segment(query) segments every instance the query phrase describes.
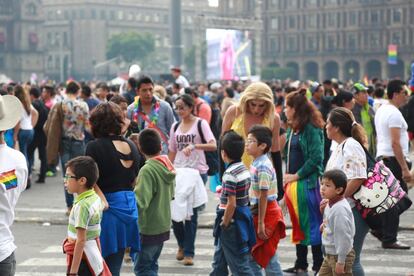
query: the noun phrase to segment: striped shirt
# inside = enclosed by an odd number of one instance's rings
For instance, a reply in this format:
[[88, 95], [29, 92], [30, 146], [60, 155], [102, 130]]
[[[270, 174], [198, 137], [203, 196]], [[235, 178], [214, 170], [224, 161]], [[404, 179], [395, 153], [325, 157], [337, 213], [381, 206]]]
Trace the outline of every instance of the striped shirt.
[[251, 181], [251, 186], [249, 194], [250, 201], [253, 205], [258, 203], [259, 196], [261, 190], [268, 190], [268, 201], [272, 201], [277, 199], [277, 180], [275, 170], [272, 163], [267, 154], [263, 154], [254, 160], [250, 167]]
[[241, 207], [243, 206], [247, 206], [249, 202], [249, 198], [248, 193], [250, 185], [250, 173], [242, 162], [238, 162], [234, 163], [231, 163], [224, 173], [222, 180], [222, 190], [220, 198], [220, 202], [219, 209], [226, 209], [228, 200], [228, 196], [236, 196], [236, 205]]
[[68, 233], [68, 237], [72, 239], [76, 239], [77, 237], [76, 228], [86, 229], [86, 236], [87, 240], [92, 240], [100, 236], [101, 229], [100, 224], [104, 207], [102, 201], [92, 188], [87, 191], [82, 193], [77, 197], [75, 201], [69, 217]]

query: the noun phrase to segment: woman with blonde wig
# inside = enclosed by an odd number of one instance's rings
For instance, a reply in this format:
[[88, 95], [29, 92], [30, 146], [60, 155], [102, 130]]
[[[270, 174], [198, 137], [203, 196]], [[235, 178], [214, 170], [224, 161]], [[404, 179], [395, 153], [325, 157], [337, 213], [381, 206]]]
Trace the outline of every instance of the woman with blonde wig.
[[[239, 104], [231, 106], [227, 111], [224, 117], [222, 127], [222, 134], [226, 132], [227, 130], [232, 129], [246, 140], [249, 129], [253, 126], [257, 124], [269, 127], [272, 131], [272, 140], [271, 155], [274, 167], [277, 175], [278, 189], [278, 200], [282, 199], [284, 194], [283, 190], [282, 171], [282, 166], [279, 141], [280, 125], [280, 117], [275, 111], [273, 94], [272, 91], [268, 85], [262, 82], [256, 82], [249, 85], [242, 94]], [[252, 162], [252, 157], [244, 153], [241, 160], [248, 169]]]

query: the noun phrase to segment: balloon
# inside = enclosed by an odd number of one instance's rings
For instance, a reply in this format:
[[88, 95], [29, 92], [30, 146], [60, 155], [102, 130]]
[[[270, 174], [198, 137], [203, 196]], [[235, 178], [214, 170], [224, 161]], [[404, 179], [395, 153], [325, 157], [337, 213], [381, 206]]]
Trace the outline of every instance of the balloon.
[[133, 64], [129, 69], [129, 77], [135, 78], [136, 79], [138, 78], [141, 71], [141, 69], [139, 65], [135, 64]]

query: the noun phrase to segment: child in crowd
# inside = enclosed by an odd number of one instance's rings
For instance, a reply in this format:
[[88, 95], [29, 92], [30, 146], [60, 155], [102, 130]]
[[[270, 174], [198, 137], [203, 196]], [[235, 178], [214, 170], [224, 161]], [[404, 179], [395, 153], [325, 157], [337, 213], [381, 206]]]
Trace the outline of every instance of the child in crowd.
[[250, 255], [250, 250], [256, 241], [252, 215], [248, 205], [249, 201], [250, 173], [241, 161], [241, 158], [244, 152], [244, 139], [231, 129], [223, 135], [221, 142], [221, 154], [222, 158], [228, 165], [222, 179], [222, 190], [220, 198], [220, 203], [217, 209], [217, 217], [215, 222], [214, 233], [216, 247], [214, 255], [213, 270], [210, 275], [228, 275], [228, 271], [227, 267], [228, 265], [233, 275], [254, 275], [249, 265]]
[[355, 252], [353, 249], [353, 241], [355, 233], [355, 227], [354, 220], [351, 208], [348, 202], [344, 197], [344, 193], [347, 185], [347, 178], [344, 172], [337, 170], [329, 170], [324, 173], [320, 189], [322, 198], [330, 200], [324, 211], [324, 221], [321, 226], [322, 236], [322, 243], [325, 249], [326, 255], [319, 271], [319, 276], [340, 275], [352, 275], [352, 267], [355, 257]]
[[170, 202], [173, 198], [174, 194], [175, 178], [175, 171], [173, 165], [166, 155], [160, 155], [162, 149], [161, 138], [157, 131], [153, 129], [148, 128], [139, 133], [138, 143], [139, 149], [146, 159], [145, 165], [141, 169], [138, 175], [134, 192], [137, 200], [139, 213], [139, 224], [141, 239], [141, 250], [135, 260], [134, 267], [134, 271], [136, 275], [158, 275], [158, 259], [161, 253], [164, 242], [170, 238], [171, 220]]
[[98, 178], [98, 168], [95, 162], [91, 157], [85, 156], [81, 156], [69, 160], [66, 165], [67, 169], [64, 177], [65, 187], [70, 194], [77, 194], [74, 204], [69, 216], [68, 236], [64, 243], [64, 251], [67, 256], [67, 275], [111, 275], [111, 274], [101, 254], [99, 238], [101, 230], [100, 226], [102, 214], [104, 206], [100, 198], [95, 192], [93, 188]]
[[272, 145], [272, 133], [270, 129], [259, 125], [255, 125], [249, 130], [246, 142], [246, 151], [254, 160], [250, 168], [251, 180], [251, 186], [249, 195], [256, 233], [256, 237], [257, 241], [252, 250], [252, 258], [250, 262], [254, 275], [261, 275], [263, 267], [267, 275], [283, 275], [276, 251], [277, 251], [278, 241], [286, 236], [285, 229], [285, 225], [282, 211], [277, 202], [277, 182], [276, 173], [271, 160], [269, 158], [268, 153]]

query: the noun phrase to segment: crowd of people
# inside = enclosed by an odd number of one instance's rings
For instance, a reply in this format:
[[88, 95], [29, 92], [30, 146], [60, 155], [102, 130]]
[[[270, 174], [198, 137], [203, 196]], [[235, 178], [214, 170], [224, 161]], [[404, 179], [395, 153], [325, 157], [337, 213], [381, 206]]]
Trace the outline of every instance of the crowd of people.
[[[177, 242], [177, 260], [188, 266], [197, 261], [195, 243], [199, 214], [205, 208], [204, 187], [209, 180], [211, 191], [220, 195], [213, 235], [215, 247], [211, 275], [256, 275], [282, 275], [288, 273], [308, 275], [308, 246], [313, 254], [310, 272], [316, 275], [365, 275], [361, 258], [365, 236], [371, 231], [385, 249], [411, 249], [398, 240], [399, 215], [412, 205], [406, 194], [412, 181], [409, 153], [414, 131], [414, 95], [414, 84], [395, 79], [385, 81], [374, 78], [367, 83], [341, 83], [336, 80], [329, 80], [319, 83], [314, 81], [224, 82], [190, 84], [178, 68], [173, 68], [174, 83], [157, 84], [148, 76], [131, 77], [124, 88], [111, 87], [104, 83], [70, 81], [64, 85], [46, 84], [40, 87], [29, 83], [0, 85], [0, 202], [7, 207], [0, 222], [0, 270], [14, 272], [15, 265], [13, 236], [9, 229], [13, 221], [15, 205], [21, 192], [31, 187], [36, 149], [40, 163], [36, 183], [41, 184], [61, 167], [65, 184], [63, 189], [69, 222], [64, 251], [68, 256], [67, 275], [119, 275], [126, 252], [132, 257], [135, 275], [157, 275], [159, 257], [172, 229]], [[379, 160], [392, 173], [401, 196], [391, 203], [384, 203], [391, 192], [378, 191], [379, 202], [371, 203], [369, 191], [379, 188], [375, 186], [361, 196], [361, 191], [371, 179], [373, 169]], [[296, 261], [291, 268], [282, 269], [278, 257], [284, 253], [278, 247], [278, 242], [286, 236], [284, 217], [281, 206], [286, 206], [292, 225], [292, 242], [296, 248]], [[367, 222], [366, 213], [386, 204], [384, 211], [378, 212], [376, 227]], [[177, 208], [172, 209], [171, 201], [180, 201]]]

